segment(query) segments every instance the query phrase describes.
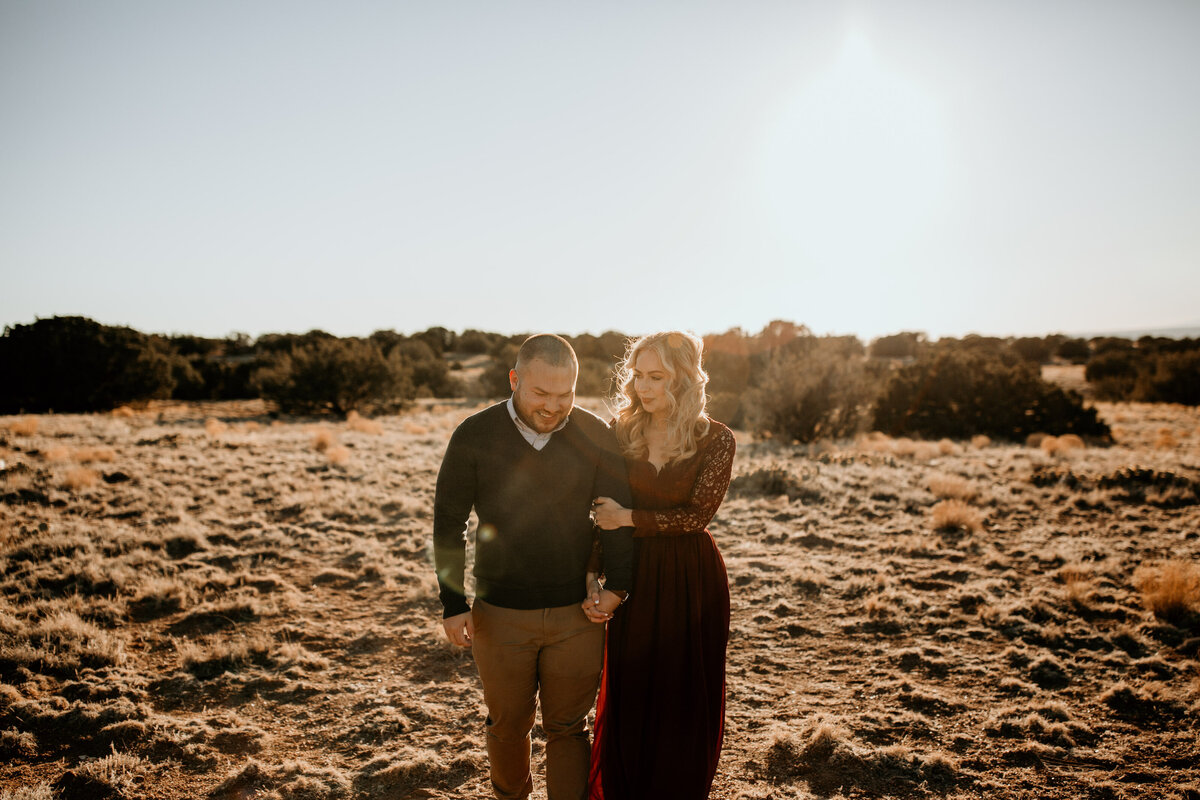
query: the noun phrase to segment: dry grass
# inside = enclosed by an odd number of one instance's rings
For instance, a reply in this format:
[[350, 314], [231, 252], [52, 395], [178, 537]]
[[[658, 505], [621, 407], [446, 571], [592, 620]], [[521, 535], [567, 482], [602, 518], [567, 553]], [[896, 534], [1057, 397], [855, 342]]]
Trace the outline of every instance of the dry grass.
[[376, 436], [383, 434], [383, 426], [378, 421], [362, 417], [358, 412], [352, 410], [347, 415], [346, 423], [349, 430]]
[[978, 489], [968, 480], [960, 476], [945, 474], [931, 476], [928, 484], [931, 492], [940, 499], [956, 499], [969, 502], [978, 496]]
[[80, 463], [103, 462], [113, 462], [116, 458], [116, 453], [112, 448], [104, 447], [82, 447], [75, 450], [73, 456], [74, 460]]
[[77, 491], [90, 488], [96, 485], [99, 481], [100, 475], [96, 470], [84, 467], [78, 467], [70, 469], [66, 472], [62, 480], [62, 486], [68, 490]]
[[228, 424], [214, 417], [210, 417], [205, 420], [204, 428], [207, 435], [211, 437], [217, 437], [229, 430]]
[[43, 458], [49, 462], [61, 462], [70, 460], [72, 455], [70, 448], [61, 445], [57, 445], [47, 448], [43, 453]]
[[32, 436], [37, 433], [40, 425], [40, 418], [33, 416], [29, 416], [22, 419], [10, 421], [8, 427], [11, 433], [18, 436]]
[[972, 437], [970, 441], [971, 447], [975, 449], [982, 449], [991, 445], [991, 438], [986, 435], [979, 434]]
[[1159, 566], [1142, 566], [1134, 572], [1133, 584], [1141, 593], [1144, 605], [1158, 617], [1167, 621], [1178, 622], [1200, 614], [1200, 568], [1193, 561], [1171, 560]]
[[930, 511], [931, 518], [934, 529], [942, 531], [961, 530], [976, 533], [982, 530], [983, 516], [981, 512], [961, 500], [955, 499], [948, 499], [935, 504]]
[[1158, 430], [1153, 445], [1155, 449], [1164, 450], [1176, 449], [1180, 444], [1170, 428], [1163, 427]]
[[325, 455], [332, 464], [339, 466], [344, 466], [350, 461], [351, 453], [347, 447], [342, 445], [335, 445], [325, 449]]
[[128, 419], [136, 416], [136, 412], [131, 407], [123, 405], [113, 409], [111, 413], [113, 417]]
[[1066, 456], [1075, 451], [1086, 449], [1086, 446], [1081, 437], [1074, 434], [1065, 434], [1061, 436], [1043, 435], [1037, 446], [1048, 455], [1055, 456]]
[[324, 426], [318, 426], [311, 429], [311, 442], [312, 448], [318, 452], [324, 453], [336, 445], [337, 439], [336, 434], [331, 430]]

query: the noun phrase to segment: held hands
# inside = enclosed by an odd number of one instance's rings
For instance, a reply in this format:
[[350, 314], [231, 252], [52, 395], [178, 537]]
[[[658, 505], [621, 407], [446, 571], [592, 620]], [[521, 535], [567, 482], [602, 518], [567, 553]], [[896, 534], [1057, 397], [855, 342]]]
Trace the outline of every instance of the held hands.
[[474, 626], [471, 611], [443, 619], [443, 624], [447, 637], [451, 643], [460, 647], [471, 647], [474, 635]]
[[600, 624], [604, 623], [611, 619], [615, 610], [621, 603], [621, 598], [613, 592], [601, 589], [594, 594], [589, 594], [582, 604], [583, 609], [585, 614], [590, 621]]
[[593, 517], [597, 526], [604, 530], [612, 530], [633, 524], [631, 510], [624, 507], [610, 497], [597, 497], [593, 502], [592, 507]]

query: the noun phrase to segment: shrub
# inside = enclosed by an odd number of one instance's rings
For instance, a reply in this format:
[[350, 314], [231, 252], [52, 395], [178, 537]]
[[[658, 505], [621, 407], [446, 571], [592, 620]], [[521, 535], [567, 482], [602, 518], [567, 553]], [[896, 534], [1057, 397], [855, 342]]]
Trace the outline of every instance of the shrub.
[[1007, 357], [977, 353], [948, 351], [901, 368], [893, 375], [876, 406], [874, 423], [878, 429], [895, 436], [918, 434], [928, 438], [966, 439], [978, 434], [1020, 442], [1032, 432], [1067, 433], [1109, 438], [1109, 427], [1099, 419], [1095, 409], [1084, 407], [1079, 395], [1042, 380], [1035, 366]]
[[1143, 604], [1161, 620], [1178, 624], [1196, 623], [1200, 617], [1200, 567], [1189, 561], [1174, 560], [1157, 567], [1142, 567], [1134, 572], [1134, 584], [1142, 594]]
[[763, 371], [759, 387], [752, 392], [748, 414], [750, 423], [760, 430], [769, 432], [788, 441], [810, 442], [820, 438], [844, 438], [861, 432], [870, 418], [870, 409], [887, 366], [847, 352], [848, 343], [839, 339], [821, 339], [809, 336], [796, 340], [771, 357]]
[[1052, 349], [1050, 344], [1046, 339], [1035, 337], [1023, 337], [1015, 340], [1010, 344], [1011, 350], [1024, 360], [1039, 365], [1050, 360]]
[[1121, 400], [1130, 399], [1138, 379], [1138, 356], [1131, 350], [1111, 350], [1098, 354], [1089, 361], [1085, 369], [1085, 380], [1093, 385], [1093, 389], [1099, 398], [1113, 400]]
[[1193, 350], [1186, 352], [1169, 352], [1158, 354], [1137, 377], [1132, 399], [1148, 402], [1160, 402], [1177, 403], [1193, 406], [1200, 405], [1200, 351]]
[[127, 402], [169, 397], [175, 384], [172, 374], [172, 356], [161, 343], [131, 328], [105, 326], [84, 317], [52, 317], [29, 324], [8, 327], [0, 339], [0, 413], [37, 412], [79, 412], [107, 410]]
[[1058, 357], [1069, 361], [1074, 364], [1082, 364], [1086, 363], [1091, 354], [1090, 346], [1086, 340], [1077, 338], [1073, 339], [1066, 339], [1059, 344], [1055, 352]]
[[931, 508], [931, 519], [935, 530], [950, 531], [960, 530], [978, 533], [982, 528], [983, 515], [979, 511], [960, 499], [947, 499], [939, 502]]
[[877, 338], [870, 344], [870, 356], [878, 358], [915, 358], [921, 353], [926, 343], [926, 335], [922, 332], [903, 332]]
[[393, 408], [415, 395], [411, 373], [397, 351], [386, 358], [377, 344], [354, 339], [325, 339], [274, 356], [272, 364], [255, 372], [254, 382], [263, 398], [276, 402], [281, 410], [288, 413], [314, 413], [328, 411], [344, 414], [351, 410], [368, 407]]

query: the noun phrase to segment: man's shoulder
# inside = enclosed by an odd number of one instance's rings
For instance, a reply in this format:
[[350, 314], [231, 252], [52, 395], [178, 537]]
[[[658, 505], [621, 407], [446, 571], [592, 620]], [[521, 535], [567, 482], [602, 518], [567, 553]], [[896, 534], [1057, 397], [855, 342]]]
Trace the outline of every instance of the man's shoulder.
[[615, 443], [615, 433], [606, 421], [594, 413], [582, 408], [576, 407], [571, 412], [569, 428], [589, 441], [607, 449], [612, 449]]
[[497, 426], [500, 421], [510, 419], [506, 406], [506, 401], [501, 401], [468, 416], [457, 425], [454, 433], [455, 437], [460, 438], [465, 435], [469, 436], [482, 433]]

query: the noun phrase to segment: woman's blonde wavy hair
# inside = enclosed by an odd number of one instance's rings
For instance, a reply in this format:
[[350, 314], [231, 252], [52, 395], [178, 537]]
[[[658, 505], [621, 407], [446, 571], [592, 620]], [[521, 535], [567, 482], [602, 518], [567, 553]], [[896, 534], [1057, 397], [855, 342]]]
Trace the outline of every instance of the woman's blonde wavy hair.
[[645, 458], [649, 452], [645, 434], [651, 417], [643, 408], [634, 389], [634, 365], [643, 351], [652, 350], [657, 354], [669, 376], [667, 396], [670, 407], [668, 412], [666, 462], [685, 460], [698, 452], [698, 440], [709, 431], [709, 418], [705, 412], [708, 376], [702, 367], [703, 340], [693, 334], [679, 331], [667, 331], [653, 334], [631, 341], [617, 373], [618, 391], [615, 400], [617, 438], [624, 453], [630, 457]]

